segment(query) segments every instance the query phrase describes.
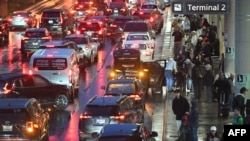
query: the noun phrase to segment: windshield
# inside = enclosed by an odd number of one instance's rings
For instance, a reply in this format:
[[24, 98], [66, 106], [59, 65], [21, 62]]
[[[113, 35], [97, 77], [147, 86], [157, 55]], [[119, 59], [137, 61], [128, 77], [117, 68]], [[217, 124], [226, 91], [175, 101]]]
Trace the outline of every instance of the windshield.
[[126, 83], [128, 84], [124, 83], [112, 83], [107, 86], [107, 90], [106, 93], [114, 94], [115, 92], [115, 94], [126, 93], [135, 93], [135, 84], [131, 83]]
[[85, 110], [86, 114], [87, 112], [89, 116], [112, 116], [117, 115], [120, 113], [118, 112], [119, 110], [118, 106], [114, 105], [105, 105], [107, 106], [101, 105], [102, 106], [96, 105], [87, 105], [86, 109]]
[[128, 41], [137, 40], [149, 40], [149, 39], [148, 35], [128, 35], [127, 39]]

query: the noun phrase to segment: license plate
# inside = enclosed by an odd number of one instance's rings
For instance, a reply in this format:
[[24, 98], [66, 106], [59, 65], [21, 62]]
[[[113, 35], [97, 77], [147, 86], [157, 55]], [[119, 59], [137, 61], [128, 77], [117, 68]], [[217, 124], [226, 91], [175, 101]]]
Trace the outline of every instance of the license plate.
[[105, 122], [105, 120], [103, 119], [97, 119], [96, 122], [98, 124], [104, 124]]
[[49, 24], [53, 24], [53, 20], [49, 20], [48, 22]]
[[118, 13], [118, 10], [116, 9], [115, 8], [114, 13]]
[[5, 132], [12, 131], [13, 130], [13, 126], [11, 125], [2, 125], [4, 133]]
[[31, 43], [34, 45], [38, 45], [38, 43]]

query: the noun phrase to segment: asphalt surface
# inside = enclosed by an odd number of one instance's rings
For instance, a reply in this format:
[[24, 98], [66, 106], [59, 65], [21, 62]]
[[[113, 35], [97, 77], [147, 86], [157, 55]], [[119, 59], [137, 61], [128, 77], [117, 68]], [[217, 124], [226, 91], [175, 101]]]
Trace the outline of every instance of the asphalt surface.
[[[158, 137], [155, 137], [156, 141], [176, 141], [178, 138], [177, 134], [177, 130], [175, 116], [173, 113], [172, 108], [172, 101], [174, 97], [174, 95], [171, 91], [170, 93], [166, 92], [166, 87], [163, 87], [163, 94], [158, 96], [160, 100], [155, 104], [154, 111], [152, 118], [152, 131], [157, 131], [158, 133]], [[211, 103], [206, 103], [205, 100], [206, 95], [203, 92], [201, 98], [198, 102], [199, 119], [198, 136], [198, 140], [200, 141], [204, 141], [206, 135], [209, 131], [210, 126], [215, 125], [220, 136], [222, 136], [223, 126], [224, 124], [231, 123], [231, 122], [233, 118], [233, 112], [230, 112], [229, 117], [225, 119], [217, 118], [218, 105], [217, 102]], [[171, 11], [168, 7], [165, 12], [164, 15], [166, 16], [167, 22], [166, 20], [161, 34], [164, 36], [164, 42], [163, 46], [159, 51], [163, 52], [161, 58], [163, 59], [167, 59], [168, 55], [172, 55], [173, 45], [173, 39], [171, 36], [172, 31], [171, 28], [171, 22], [173, 18], [172, 13], [171, 15]], [[183, 92], [183, 96], [185, 96], [188, 100], [190, 102], [193, 96], [193, 93], [187, 93]], [[218, 58], [214, 57], [215, 67], [215, 69], [219, 62]]]

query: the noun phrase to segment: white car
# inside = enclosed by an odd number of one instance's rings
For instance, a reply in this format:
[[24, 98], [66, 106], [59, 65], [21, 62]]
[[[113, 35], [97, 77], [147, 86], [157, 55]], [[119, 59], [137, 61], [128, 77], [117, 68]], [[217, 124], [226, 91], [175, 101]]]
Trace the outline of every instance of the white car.
[[153, 60], [154, 58], [154, 52], [153, 41], [149, 41], [149, 36], [147, 36], [147, 34], [132, 33], [128, 35], [126, 39], [123, 43], [122, 48], [125, 49], [136, 49], [140, 50], [141, 55], [140, 57], [142, 62], [149, 62]]
[[125, 38], [123, 42], [123, 45], [129, 42], [144, 43], [146, 43], [148, 46], [149, 47], [152, 49], [156, 48], [155, 47], [155, 38], [150, 34], [148, 33], [150, 32], [129, 32], [127, 36]]
[[98, 49], [100, 45], [101, 44], [97, 41], [95, 41], [88, 36], [89, 35], [81, 34], [72, 34], [67, 36], [66, 35], [65, 40], [67, 40], [72, 41], [76, 43], [78, 47], [82, 49], [84, 52], [84, 54], [88, 62], [88, 64], [90, 64], [94, 63], [95, 60], [96, 62], [98, 55]]

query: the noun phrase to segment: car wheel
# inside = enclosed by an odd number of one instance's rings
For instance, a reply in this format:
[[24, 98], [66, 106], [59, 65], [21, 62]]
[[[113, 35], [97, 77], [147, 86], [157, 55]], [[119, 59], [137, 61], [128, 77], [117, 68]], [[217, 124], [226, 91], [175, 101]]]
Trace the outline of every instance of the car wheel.
[[69, 102], [68, 97], [66, 95], [62, 94], [58, 95], [55, 99], [55, 101], [56, 109], [61, 110], [63, 110], [68, 106]]

